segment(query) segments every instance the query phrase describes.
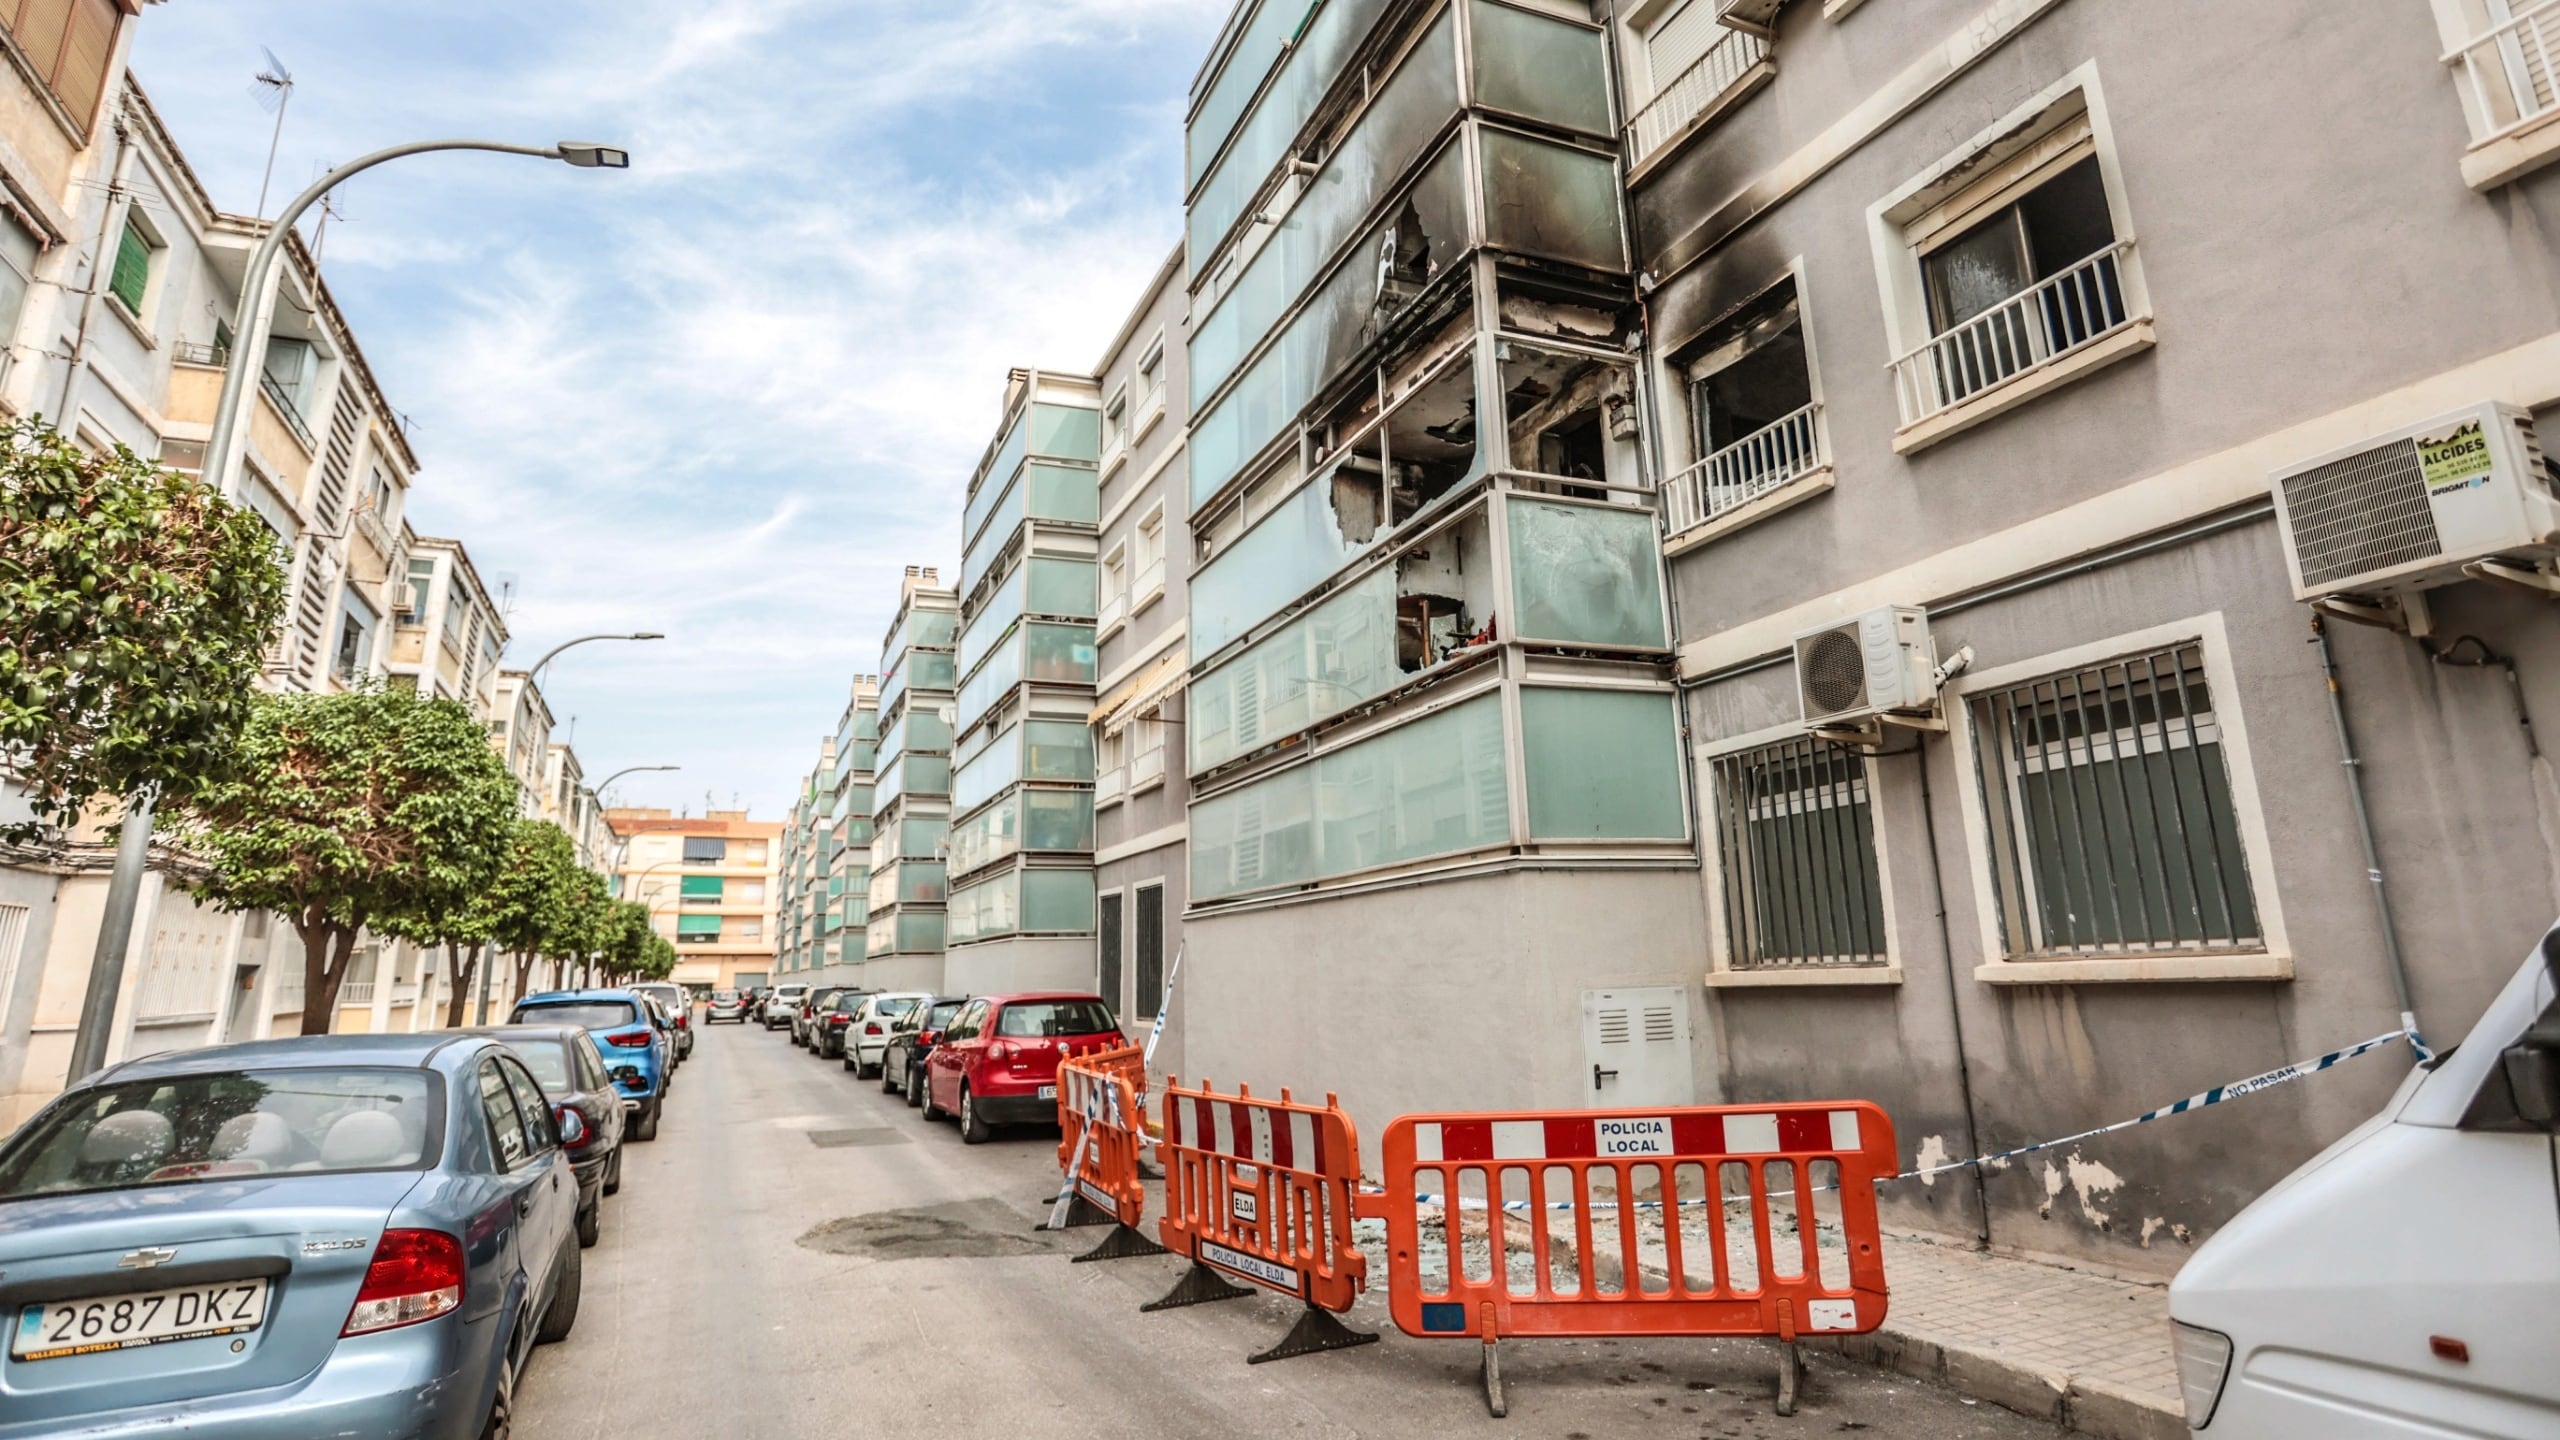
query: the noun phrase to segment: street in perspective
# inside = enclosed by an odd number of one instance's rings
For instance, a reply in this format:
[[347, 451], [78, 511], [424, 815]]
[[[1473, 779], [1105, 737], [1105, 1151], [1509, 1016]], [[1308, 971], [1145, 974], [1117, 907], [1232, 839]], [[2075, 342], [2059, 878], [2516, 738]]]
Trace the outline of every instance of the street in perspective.
[[2227, 1440], [2560, 1439], [2560, 256], [2560, 0], [1025, 0], [319, 6], [304, 0], [0, 0], [0, 1440], [950, 1435]]

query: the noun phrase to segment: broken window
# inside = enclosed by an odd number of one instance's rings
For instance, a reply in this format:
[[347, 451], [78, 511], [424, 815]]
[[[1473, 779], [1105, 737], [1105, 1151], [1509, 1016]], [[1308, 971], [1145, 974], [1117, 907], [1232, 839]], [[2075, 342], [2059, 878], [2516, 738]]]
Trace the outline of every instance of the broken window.
[[1559, 487], [1564, 494], [1591, 499], [1602, 498], [1611, 483], [1632, 487], [1637, 483], [1637, 426], [1633, 403], [1631, 370], [1621, 363], [1509, 341], [1502, 345], [1504, 397], [1512, 468], [1591, 483]]
[[1193, 773], [1209, 769], [1296, 733], [1379, 694], [1403, 677], [1396, 660], [1394, 613], [1397, 581], [1394, 566], [1375, 568], [1232, 659], [1193, 682], [1189, 690], [1188, 763]]
[[1929, 349], [1936, 375], [1936, 405], [1943, 406], [2043, 364], [2125, 323], [2129, 315], [2115, 249], [2116, 237], [2098, 157], [2089, 152], [1986, 217], [1922, 244], [1920, 266], [1933, 343]]
[[1487, 513], [1482, 508], [1406, 550], [1396, 561], [1396, 653], [1398, 669], [1411, 674], [1498, 639]]
[[1666, 487], [1666, 520], [1673, 533], [1732, 510], [1817, 468], [1823, 463], [1808, 359], [1795, 284], [1790, 276], [1705, 333], [1685, 368], [1694, 463]]

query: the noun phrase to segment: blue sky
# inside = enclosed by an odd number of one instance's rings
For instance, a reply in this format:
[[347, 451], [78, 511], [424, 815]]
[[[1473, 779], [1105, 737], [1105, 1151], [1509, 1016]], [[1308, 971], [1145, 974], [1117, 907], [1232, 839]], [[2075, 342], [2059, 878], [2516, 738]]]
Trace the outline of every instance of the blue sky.
[[552, 666], [546, 688], [592, 779], [633, 763], [684, 767], [617, 783], [615, 801], [702, 809], [707, 794], [775, 818], [843, 709], [851, 673], [873, 669], [904, 564], [957, 565], [962, 488], [995, 425], [1007, 366], [1090, 367], [1178, 236], [1182, 100], [1225, 7], [1219, 0], [375, 0], [187, 0], [143, 12], [132, 66], [221, 206], [253, 207], [273, 123], [251, 95], [263, 43], [295, 73], [270, 210], [333, 163], [382, 145], [431, 136], [604, 140], [631, 148], [635, 169], [618, 175], [488, 155], [409, 158], [349, 183], [323, 243], [324, 268], [392, 404], [408, 416], [423, 468], [408, 513], [419, 532], [460, 537], [490, 584], [513, 580], [511, 657], [521, 665], [564, 637], [601, 630], [664, 630], [667, 642], [581, 647]]

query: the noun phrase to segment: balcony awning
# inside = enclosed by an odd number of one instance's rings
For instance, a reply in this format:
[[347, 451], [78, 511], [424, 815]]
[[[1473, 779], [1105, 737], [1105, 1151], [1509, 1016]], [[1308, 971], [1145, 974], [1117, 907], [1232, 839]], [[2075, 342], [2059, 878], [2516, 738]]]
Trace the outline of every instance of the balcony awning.
[[1185, 674], [1187, 649], [1178, 646], [1103, 698], [1089, 715], [1089, 721], [1101, 725], [1106, 731], [1118, 729], [1139, 712], [1157, 703], [1179, 688]]

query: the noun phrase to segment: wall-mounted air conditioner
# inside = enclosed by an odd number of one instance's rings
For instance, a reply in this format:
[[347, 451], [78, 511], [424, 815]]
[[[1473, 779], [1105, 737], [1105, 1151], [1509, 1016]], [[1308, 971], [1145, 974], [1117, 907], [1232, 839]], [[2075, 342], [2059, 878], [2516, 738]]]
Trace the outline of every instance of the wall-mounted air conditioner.
[[2295, 595], [2302, 600], [2412, 592], [2464, 578], [2467, 567], [2501, 560], [2528, 571], [2560, 554], [2560, 491], [2547, 467], [2526, 410], [2485, 403], [2277, 471], [2271, 482]]
[[1939, 686], [1937, 659], [1924, 608], [1888, 605], [1796, 636], [1793, 643], [1796, 679], [1802, 716], [1809, 728], [1850, 727], [1885, 715], [1912, 716], [1935, 710]]

